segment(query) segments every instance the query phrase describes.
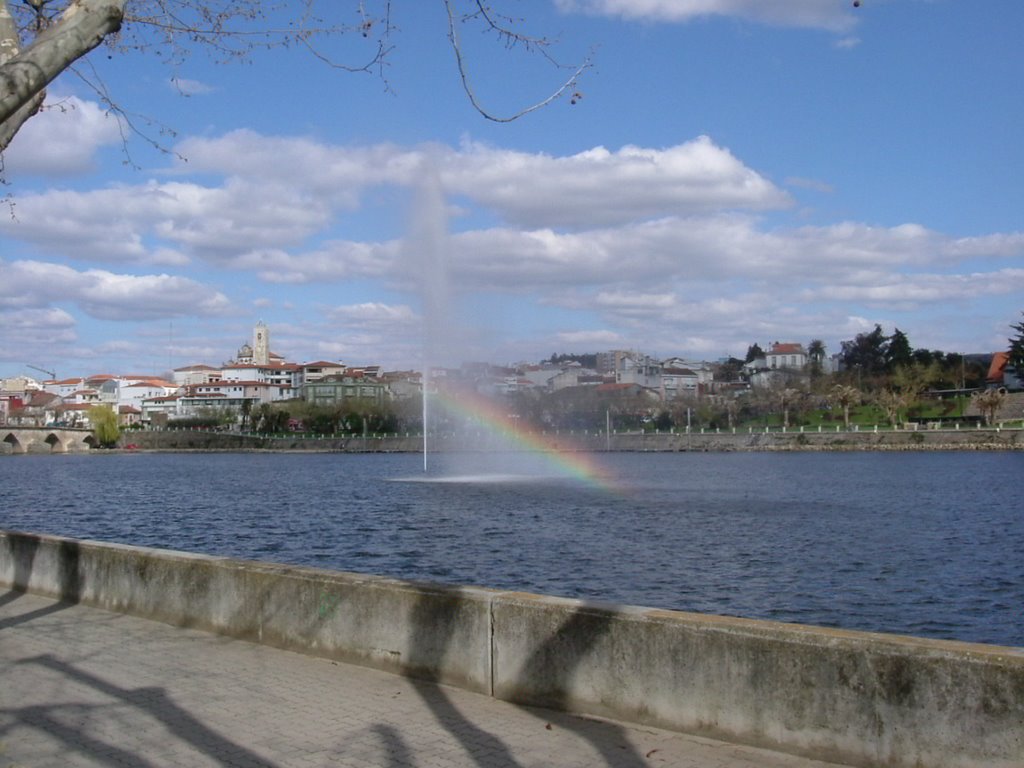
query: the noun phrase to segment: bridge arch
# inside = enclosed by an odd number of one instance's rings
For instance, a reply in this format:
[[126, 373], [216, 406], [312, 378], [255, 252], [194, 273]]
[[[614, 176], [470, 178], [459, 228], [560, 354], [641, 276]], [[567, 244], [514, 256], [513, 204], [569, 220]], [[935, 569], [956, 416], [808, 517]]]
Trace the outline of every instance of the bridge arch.
[[60, 438], [56, 433], [51, 432], [44, 438], [42, 442], [50, 446], [50, 453], [67, 453], [67, 443]]
[[63, 453], [87, 451], [99, 445], [90, 430], [70, 428], [45, 428], [9, 426], [0, 430], [0, 453], [20, 454], [35, 453]]
[[26, 451], [24, 444], [20, 441], [14, 432], [9, 432], [3, 437], [3, 442], [11, 446], [10, 452], [13, 454], [18, 454], [25, 453]]

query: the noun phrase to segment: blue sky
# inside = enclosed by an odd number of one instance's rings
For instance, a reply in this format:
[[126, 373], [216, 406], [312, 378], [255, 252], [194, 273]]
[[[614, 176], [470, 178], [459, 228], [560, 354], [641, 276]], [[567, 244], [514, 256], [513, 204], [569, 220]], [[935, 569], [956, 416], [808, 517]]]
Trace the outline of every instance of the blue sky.
[[[0, 218], [0, 376], [31, 374], [28, 363], [57, 371], [60, 377], [98, 373], [160, 373], [173, 367], [229, 360], [260, 319], [270, 326], [274, 350], [298, 362], [328, 359], [406, 369], [422, 364], [424, 254], [443, 254], [454, 357], [503, 363], [544, 358], [553, 353], [635, 348], [654, 355], [710, 359], [743, 354], [753, 342], [825, 340], [828, 350], [877, 324], [906, 332], [913, 346], [967, 353], [1000, 350], [1024, 307], [1023, 54], [1024, 4], [1014, 0], [865, 0], [858, 10], [847, 0], [543, 0], [493, 4], [525, 19], [522, 30], [558, 39], [552, 53], [567, 64], [593, 55], [575, 106], [565, 98], [509, 124], [488, 121], [473, 109], [460, 85], [441, 0], [396, 4], [387, 76], [341, 73], [298, 49], [256, 53], [249, 63], [218, 63], [199, 52], [171, 67], [152, 55], [98, 51], [91, 61], [112, 95], [168, 152], [155, 150], [145, 139], [123, 132], [80, 79], [68, 75], [51, 88], [52, 107], [29, 123], [5, 154], [6, 189], [13, 207]], [[475, 91], [488, 110], [508, 114], [545, 97], [561, 84], [567, 73], [468, 27], [461, 32]], [[332, 55], [362, 56], [371, 41], [354, 35], [324, 44]], [[443, 197], [443, 216], [415, 203], [424, 188]], [[357, 2], [328, 5], [347, 22]], [[432, 235], [411, 235], [425, 216]]]

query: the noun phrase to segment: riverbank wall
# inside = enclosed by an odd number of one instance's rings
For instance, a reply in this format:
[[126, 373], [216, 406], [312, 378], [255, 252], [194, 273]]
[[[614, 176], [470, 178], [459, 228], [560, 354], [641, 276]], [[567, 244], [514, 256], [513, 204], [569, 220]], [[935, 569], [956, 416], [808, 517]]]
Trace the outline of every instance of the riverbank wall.
[[18, 532], [0, 531], [0, 586], [99, 607], [464, 688], [510, 701], [657, 726], [864, 767], [1007, 768], [1021, 766], [1024, 755], [1024, 649], [923, 639], [588, 602], [479, 588], [450, 586]]
[[[529, 441], [530, 445], [543, 444], [553, 451], [698, 452], [758, 451], [1007, 450], [1024, 450], [1024, 429], [971, 427], [962, 429], [864, 429], [858, 430], [808, 429], [674, 432], [547, 433]], [[206, 450], [239, 451], [251, 450], [349, 452], [421, 452], [423, 438], [418, 435], [386, 435], [309, 437], [298, 435], [267, 436], [196, 430], [155, 430], [125, 433], [119, 446], [145, 450]], [[437, 452], [503, 450], [515, 449], [519, 444], [514, 438], [498, 438], [490, 434], [469, 434], [456, 436], [432, 436], [430, 449]]]

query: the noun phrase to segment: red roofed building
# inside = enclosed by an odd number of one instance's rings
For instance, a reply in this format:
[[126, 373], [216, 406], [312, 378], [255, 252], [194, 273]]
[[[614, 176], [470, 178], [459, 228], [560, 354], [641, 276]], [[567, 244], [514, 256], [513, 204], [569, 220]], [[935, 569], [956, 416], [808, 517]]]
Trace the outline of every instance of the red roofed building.
[[787, 343], [773, 342], [765, 356], [768, 369], [775, 369], [803, 370], [807, 362], [807, 354], [802, 344], [796, 343]]

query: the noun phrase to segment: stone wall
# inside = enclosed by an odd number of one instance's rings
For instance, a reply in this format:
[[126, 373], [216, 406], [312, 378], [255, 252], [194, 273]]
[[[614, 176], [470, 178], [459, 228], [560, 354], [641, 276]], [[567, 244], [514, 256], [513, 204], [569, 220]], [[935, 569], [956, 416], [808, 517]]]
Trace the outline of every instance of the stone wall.
[[939, 641], [585, 602], [484, 589], [463, 588], [15, 532], [0, 532], [0, 586], [123, 612], [462, 687], [518, 703], [545, 706], [707, 735], [859, 766], [1018, 767], [1024, 762], [1024, 649]]
[[[1024, 429], [978, 429], [974, 428], [933, 430], [923, 428], [919, 430], [866, 429], [858, 431], [812, 430], [715, 432], [661, 433], [620, 432], [607, 436], [600, 432], [547, 434], [543, 440], [556, 450], [601, 452], [606, 451], [743, 451], [818, 450], [841, 451], [874, 450], [1024, 450]], [[252, 450], [374, 452], [418, 452], [423, 449], [420, 436], [392, 435], [387, 436], [307, 438], [301, 436], [271, 437], [200, 431], [132, 431], [122, 437], [121, 444], [149, 450], [212, 450], [235, 451]], [[431, 440], [432, 451], [508, 450], [511, 444], [489, 434], [456, 438], [437, 437]]]

